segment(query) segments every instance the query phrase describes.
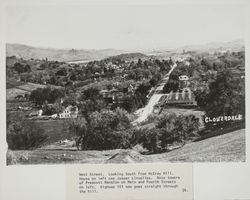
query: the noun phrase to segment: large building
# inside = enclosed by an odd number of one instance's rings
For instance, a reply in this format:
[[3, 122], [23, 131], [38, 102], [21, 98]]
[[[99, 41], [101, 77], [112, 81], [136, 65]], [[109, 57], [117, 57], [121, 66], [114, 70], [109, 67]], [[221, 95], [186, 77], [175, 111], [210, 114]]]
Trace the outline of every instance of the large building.
[[173, 92], [171, 92], [167, 94], [162, 96], [162, 97], [159, 101], [158, 107], [171, 106], [197, 106], [197, 103], [195, 99], [195, 95], [193, 93], [190, 88], [185, 88], [181, 91]]

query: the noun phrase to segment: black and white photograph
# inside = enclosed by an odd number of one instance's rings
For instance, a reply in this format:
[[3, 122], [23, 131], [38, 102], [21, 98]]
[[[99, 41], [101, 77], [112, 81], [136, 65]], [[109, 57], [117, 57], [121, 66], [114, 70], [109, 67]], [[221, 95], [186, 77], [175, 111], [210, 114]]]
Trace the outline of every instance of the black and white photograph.
[[200, 162], [246, 162], [245, 115], [245, 42], [246, 34], [244, 4], [191, 4], [145, 5], [37, 5], [9, 5], [5, 11], [5, 58], [6, 88], [6, 142], [8, 146], [6, 161], [7, 165], [100, 164]]

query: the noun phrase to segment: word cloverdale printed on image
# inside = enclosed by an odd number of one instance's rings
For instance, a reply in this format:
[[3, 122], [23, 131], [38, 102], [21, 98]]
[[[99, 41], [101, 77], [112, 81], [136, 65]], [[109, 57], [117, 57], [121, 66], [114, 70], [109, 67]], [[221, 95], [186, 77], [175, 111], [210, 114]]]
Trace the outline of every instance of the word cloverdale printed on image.
[[119, 5], [44, 6], [8, 5], [5, 11], [6, 31], [6, 137], [8, 148], [6, 159], [7, 165], [58, 164], [71, 164], [78, 163], [97, 164], [193, 162], [245, 162], [245, 37], [244, 7], [239, 5], [203, 4], [168, 5]]

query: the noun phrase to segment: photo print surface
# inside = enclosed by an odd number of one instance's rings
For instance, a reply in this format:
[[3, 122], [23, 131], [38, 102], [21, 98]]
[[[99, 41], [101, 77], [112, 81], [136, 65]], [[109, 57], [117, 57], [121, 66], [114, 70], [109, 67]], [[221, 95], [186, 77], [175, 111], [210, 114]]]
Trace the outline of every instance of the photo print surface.
[[244, 38], [245, 30], [244, 7], [239, 5], [201, 5], [197, 4], [177, 5], [148, 5], [62, 6], [7, 6], [6, 11], [6, 114], [7, 118], [6, 133], [8, 148], [6, 159], [7, 165], [34, 164], [111, 163], [202, 162], [245, 162], [245, 45]]

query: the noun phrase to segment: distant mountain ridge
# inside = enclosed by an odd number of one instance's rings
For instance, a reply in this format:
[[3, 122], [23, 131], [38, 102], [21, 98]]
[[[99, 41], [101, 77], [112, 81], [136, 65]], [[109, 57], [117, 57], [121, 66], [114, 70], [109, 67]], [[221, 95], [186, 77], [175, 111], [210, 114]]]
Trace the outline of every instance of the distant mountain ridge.
[[239, 40], [235, 40], [226, 42], [213, 42], [204, 44], [196, 45], [187, 45], [174, 48], [167, 48], [144, 52], [147, 55], [152, 55], [162, 59], [170, 56], [173, 54], [177, 53], [177, 54], [190, 51], [193, 51], [198, 53], [209, 52], [214, 53], [212, 52], [229, 51], [227, 50], [236, 52], [239, 51], [244, 51], [245, 49], [245, 41], [242, 39], [237, 39]]
[[117, 55], [118, 55], [125, 52], [121, 50], [111, 49], [94, 50], [74, 49], [63, 49], [47, 48], [35, 47], [27, 45], [19, 44], [7, 43], [6, 46], [6, 56], [15, 56], [19, 58], [28, 59], [43, 59], [47, 58], [49, 60], [64, 61], [68, 61], [89, 60], [98, 60]]
[[236, 40], [235, 40], [227, 42], [214, 42], [198, 45], [188, 45], [178, 48], [179, 50], [192, 51], [218, 51], [222, 50], [239, 51], [244, 50], [245, 43], [244, 40], [240, 39]]
[[166, 49], [143, 52], [144, 53], [128, 53], [128, 51], [112, 49], [91, 50], [79, 49], [63, 49], [47, 48], [35, 47], [21, 44], [7, 43], [6, 46], [6, 56], [15, 56], [19, 58], [28, 59], [44, 59], [46, 58], [50, 60], [63, 61], [67, 62], [72, 61], [84, 61], [99, 60], [108, 58], [112, 58], [126, 60], [146, 59], [147, 57], [156, 56], [160, 57], [165, 55], [169, 55], [171, 53], [180, 53], [184, 51], [192, 51], [203, 52], [207, 51], [211, 52], [220, 51], [240, 51], [244, 50], [245, 46], [244, 40], [238, 39], [240, 40], [235, 40], [228, 42], [214, 42], [205, 44], [197, 45], [188, 45], [170, 49], [166, 48]]

